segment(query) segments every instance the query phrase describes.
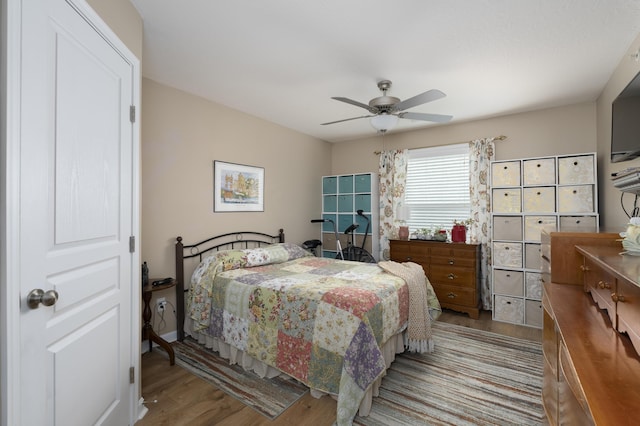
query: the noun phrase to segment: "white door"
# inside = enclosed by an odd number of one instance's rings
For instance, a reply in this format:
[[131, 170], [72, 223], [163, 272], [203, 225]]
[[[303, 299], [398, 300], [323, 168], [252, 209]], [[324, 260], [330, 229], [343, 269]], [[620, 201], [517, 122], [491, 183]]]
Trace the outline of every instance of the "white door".
[[[84, 3], [61, 0], [29, 0], [21, 2], [19, 124], [19, 172], [19, 209], [17, 257], [19, 264], [19, 332], [20, 358], [12, 364], [19, 369], [19, 389], [9, 389], [20, 400], [13, 419], [24, 425], [126, 425], [133, 422], [132, 396], [137, 394], [137, 384], [130, 380], [130, 369], [136, 365], [139, 318], [138, 257], [130, 248], [130, 238], [137, 233], [137, 138], [130, 117], [130, 108], [136, 98], [134, 80], [138, 68], [130, 53], [123, 53], [122, 45]], [[46, 294], [42, 303], [29, 306], [29, 294], [38, 288]], [[54, 291], [59, 297], [55, 304], [50, 305]]]

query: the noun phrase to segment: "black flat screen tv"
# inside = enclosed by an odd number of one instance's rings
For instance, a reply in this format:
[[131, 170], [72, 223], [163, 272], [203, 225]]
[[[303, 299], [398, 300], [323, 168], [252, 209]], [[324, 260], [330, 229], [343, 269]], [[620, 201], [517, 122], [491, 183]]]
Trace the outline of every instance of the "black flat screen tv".
[[625, 88], [612, 103], [611, 155], [611, 162], [616, 163], [630, 160], [640, 156], [640, 72]]

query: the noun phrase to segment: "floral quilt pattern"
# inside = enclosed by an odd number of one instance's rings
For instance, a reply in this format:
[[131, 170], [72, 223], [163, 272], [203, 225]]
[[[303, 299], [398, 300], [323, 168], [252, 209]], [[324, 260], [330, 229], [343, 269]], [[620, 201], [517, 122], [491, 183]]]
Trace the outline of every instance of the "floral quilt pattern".
[[246, 352], [253, 357], [284, 372], [315, 389], [338, 395], [338, 424], [350, 424], [367, 389], [386, 369], [380, 347], [392, 336], [403, 330], [408, 320], [408, 288], [403, 279], [385, 272], [378, 265], [314, 257], [295, 245], [280, 244], [263, 249], [234, 250], [217, 253], [201, 263], [193, 274], [189, 297], [189, 313], [198, 329]]

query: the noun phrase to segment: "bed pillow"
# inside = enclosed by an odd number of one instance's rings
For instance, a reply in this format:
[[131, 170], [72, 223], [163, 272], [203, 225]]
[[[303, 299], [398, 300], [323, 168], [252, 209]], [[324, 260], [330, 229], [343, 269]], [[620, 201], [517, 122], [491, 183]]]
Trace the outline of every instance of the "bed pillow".
[[285, 262], [285, 261], [297, 259], [303, 257], [311, 256], [313, 255], [296, 244], [288, 243], [280, 243], [263, 247], [243, 250], [246, 255], [247, 262], [246, 266], [249, 267], [265, 265]]

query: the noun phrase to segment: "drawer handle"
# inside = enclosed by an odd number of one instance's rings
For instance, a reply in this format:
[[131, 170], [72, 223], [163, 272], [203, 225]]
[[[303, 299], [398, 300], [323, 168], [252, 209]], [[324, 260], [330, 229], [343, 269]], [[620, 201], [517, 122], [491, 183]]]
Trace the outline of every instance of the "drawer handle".
[[578, 164], [577, 160], [576, 162], [575, 160], [573, 164], [575, 165], [573, 166], [575, 166], [579, 165]]
[[411, 261], [412, 259], [409, 255], [406, 259], [407, 261]]
[[588, 272], [590, 271], [589, 267], [584, 265], [580, 265], [580, 269], [584, 272]]
[[506, 170], [508, 169], [508, 166], [504, 166], [503, 169]]
[[574, 190], [572, 191], [574, 195], [575, 194], [577, 193], [577, 190]]
[[455, 264], [454, 263], [454, 259], [449, 259], [448, 263], [451, 265]]
[[542, 220], [538, 220], [538, 224], [542, 224], [544, 222]]
[[616, 303], [621, 302], [625, 302], [625, 297], [622, 295], [617, 295], [616, 293], [612, 293], [611, 296], [612, 301]]
[[504, 193], [504, 196], [507, 197], [510, 195], [508, 193]]
[[458, 296], [454, 293], [451, 292], [447, 294], [447, 298], [453, 299], [457, 297]]
[[598, 286], [602, 289], [610, 289], [611, 287], [611, 286], [608, 282], [600, 281], [599, 280]]
[[451, 273], [447, 275], [447, 278], [451, 280], [455, 279], [457, 277], [452, 273]]
[[537, 195], [541, 195], [541, 192], [539, 191], [538, 190]]
[[541, 167], [541, 164], [537, 164], [537, 167]]

